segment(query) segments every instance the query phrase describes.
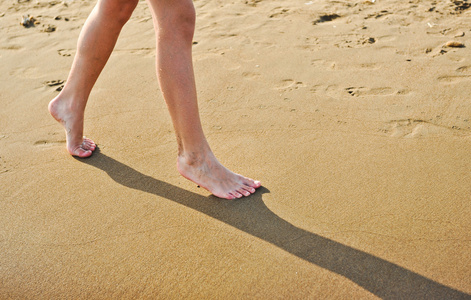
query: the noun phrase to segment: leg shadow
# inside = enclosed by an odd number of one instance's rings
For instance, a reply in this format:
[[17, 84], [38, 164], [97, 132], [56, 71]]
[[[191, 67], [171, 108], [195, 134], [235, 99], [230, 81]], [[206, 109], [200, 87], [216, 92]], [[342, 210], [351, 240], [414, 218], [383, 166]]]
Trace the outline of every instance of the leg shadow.
[[304, 260], [345, 277], [377, 296], [386, 299], [471, 299], [471, 295], [446, 286], [383, 259], [296, 227], [277, 216], [264, 205], [261, 194], [270, 192], [265, 188], [261, 187], [256, 193], [248, 198], [233, 201], [221, 200], [213, 196], [205, 197], [143, 174], [101, 153], [97, 149], [92, 157], [80, 161], [86, 163], [104, 171], [117, 183], [127, 187], [159, 196], [198, 211], [254, 236], [264, 240]]

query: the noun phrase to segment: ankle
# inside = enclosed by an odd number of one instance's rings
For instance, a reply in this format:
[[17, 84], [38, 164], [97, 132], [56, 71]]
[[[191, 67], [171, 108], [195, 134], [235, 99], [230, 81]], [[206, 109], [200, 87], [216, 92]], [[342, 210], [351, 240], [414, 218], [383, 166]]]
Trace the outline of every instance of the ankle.
[[51, 112], [72, 113], [76, 114], [82, 112], [82, 115], [85, 109], [84, 105], [82, 103], [85, 101], [80, 101], [76, 99], [72, 96], [67, 96], [61, 93], [49, 103], [49, 109]]
[[211, 150], [208, 145], [208, 147], [202, 147], [195, 151], [185, 151], [183, 150], [179, 151], [178, 156], [178, 160], [183, 163], [190, 166], [200, 165], [200, 164], [213, 158], [214, 158], [214, 155]]

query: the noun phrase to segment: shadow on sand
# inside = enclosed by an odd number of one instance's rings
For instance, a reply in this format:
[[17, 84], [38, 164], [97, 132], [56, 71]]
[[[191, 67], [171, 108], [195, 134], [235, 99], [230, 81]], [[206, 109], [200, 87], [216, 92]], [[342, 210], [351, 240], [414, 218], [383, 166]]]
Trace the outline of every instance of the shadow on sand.
[[270, 192], [265, 188], [261, 187], [255, 194], [248, 198], [235, 201], [220, 200], [213, 196], [205, 197], [145, 175], [102, 153], [97, 149], [92, 157], [81, 161], [104, 171], [117, 183], [127, 187], [159, 196], [198, 211], [254, 236], [264, 240], [304, 260], [338, 274], [350, 280], [378, 297], [389, 299], [471, 299], [471, 295], [446, 286], [383, 259], [296, 227], [276, 215], [266, 207], [262, 199], [262, 194]]

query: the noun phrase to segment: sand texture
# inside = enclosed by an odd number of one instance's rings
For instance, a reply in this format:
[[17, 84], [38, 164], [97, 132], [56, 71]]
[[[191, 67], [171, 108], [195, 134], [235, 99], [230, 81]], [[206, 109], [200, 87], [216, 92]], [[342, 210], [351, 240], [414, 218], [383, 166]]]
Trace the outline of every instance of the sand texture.
[[[331, 0], [195, 0], [197, 19], [193, 56], [203, 128], [216, 155], [229, 169], [261, 181], [264, 186], [250, 198], [236, 201], [220, 200], [180, 176], [175, 167], [176, 145], [172, 124], [157, 83], [154, 66], [155, 40], [150, 11], [142, 0], [123, 30], [115, 50], [91, 94], [85, 117], [85, 135], [95, 140], [100, 148], [90, 159], [77, 159], [66, 154], [64, 130], [49, 114], [46, 107], [66, 79], [75, 53], [78, 34], [95, 2], [91, 0], [1, 0], [0, 11], [0, 299], [436, 299], [471, 299], [471, 1]], [[27, 28], [19, 24], [23, 15], [30, 14], [38, 23]]]

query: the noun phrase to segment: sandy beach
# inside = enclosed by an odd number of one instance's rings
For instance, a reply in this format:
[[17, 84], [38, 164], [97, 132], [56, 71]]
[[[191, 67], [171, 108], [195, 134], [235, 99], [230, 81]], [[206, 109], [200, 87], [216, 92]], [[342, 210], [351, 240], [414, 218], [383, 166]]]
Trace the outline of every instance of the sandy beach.
[[[71, 157], [66, 151], [64, 129], [48, 114], [47, 103], [57, 95], [70, 70], [80, 29], [96, 2], [92, 0], [2, 0], [0, 10], [0, 299], [463, 299], [471, 299], [471, 1], [327, 0], [234, 0], [195, 0], [197, 19], [193, 57], [203, 127], [216, 156], [231, 170], [261, 181], [263, 185], [253, 196], [236, 201], [220, 200], [179, 175], [175, 167], [177, 148], [173, 127], [155, 76], [155, 40], [150, 13], [145, 1], [140, 1], [91, 95], [85, 115], [85, 135], [96, 141], [99, 148], [88, 160]], [[19, 25], [23, 15], [30, 15], [37, 21], [30, 27]]]

